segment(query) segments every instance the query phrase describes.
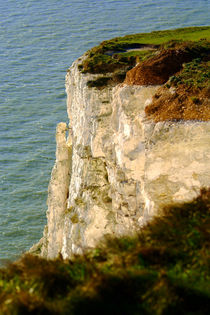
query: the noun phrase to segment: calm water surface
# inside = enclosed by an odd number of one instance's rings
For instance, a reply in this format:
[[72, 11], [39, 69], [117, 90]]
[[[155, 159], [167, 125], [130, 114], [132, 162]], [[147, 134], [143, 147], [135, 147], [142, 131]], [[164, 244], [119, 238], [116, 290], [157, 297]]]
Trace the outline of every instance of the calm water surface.
[[0, 261], [11, 259], [30, 248], [31, 245], [40, 239], [46, 220], [46, 204], [48, 183], [55, 156], [55, 142], [54, 137], [56, 124], [61, 121], [67, 121], [66, 108], [66, 99], [64, 83], [66, 71], [73, 61], [91, 47], [106, 39], [131, 33], [148, 32], [153, 30], [170, 29], [179, 27], [209, 25], [209, 1], [201, 0], [169, 1], [163, 0], [145, 1], [123, 0], [119, 1], [57, 0], [46, 1], [42, 0], [0, 0], [0, 125]]

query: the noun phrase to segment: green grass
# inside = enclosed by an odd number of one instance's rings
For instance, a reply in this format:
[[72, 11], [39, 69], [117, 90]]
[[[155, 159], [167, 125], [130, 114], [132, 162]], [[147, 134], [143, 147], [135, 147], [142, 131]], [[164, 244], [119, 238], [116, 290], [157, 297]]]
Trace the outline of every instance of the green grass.
[[127, 314], [160, 315], [165, 314], [174, 315], [181, 314], [185, 315], [190, 314], [200, 315], [209, 313], [210, 290], [210, 191], [203, 189], [199, 197], [191, 202], [169, 206], [162, 210], [161, 216], [155, 218], [139, 233], [134, 237], [123, 237], [116, 239], [110, 238], [103, 242], [96, 248], [70, 260], [63, 260], [61, 257], [55, 260], [46, 260], [28, 254], [23, 256], [19, 261], [10, 264], [4, 268], [0, 269], [0, 304], [1, 314], [76, 314], [80, 315], [85, 314]]
[[[182, 71], [178, 74], [170, 78], [170, 84], [171, 82], [173, 86], [181, 85], [179, 84], [184, 84], [185, 86], [199, 88], [199, 89], [206, 88], [209, 86], [210, 73], [210, 62], [208, 61], [204, 61], [200, 58], [196, 58], [190, 62], [185, 64]], [[196, 99], [195, 102], [196, 104]]]
[[[141, 60], [142, 61], [146, 60], [147, 58], [152, 56], [154, 53], [155, 49], [147, 50], [146, 49], [141, 51], [136, 50], [132, 51], [132, 50], [130, 51], [116, 54], [116, 59], [127, 58], [136, 57], [134, 58], [138, 57], [139, 61]], [[114, 56], [115, 58], [115, 55]]]
[[[144, 46], [147, 45], [155, 49], [159, 49], [166, 48], [171, 45], [175, 43], [179, 43], [185, 41], [198, 41], [201, 39], [210, 39], [210, 27], [206, 26], [207, 27], [197, 27], [183, 28], [174, 30], [158, 31], [147, 33], [128, 35], [123, 37], [119, 37], [109, 40], [102, 42], [99, 46], [95, 47], [88, 51], [88, 55], [83, 64], [79, 66], [80, 70], [86, 73], [102, 73], [113, 72], [118, 69], [123, 69], [126, 71], [133, 66], [141, 53], [137, 52], [127, 53], [126, 49]], [[115, 57], [120, 56], [117, 58], [113, 58], [112, 52]]]
[[209, 39], [210, 35], [210, 26], [205, 26], [207, 27], [196, 27], [182, 28], [173, 30], [155, 31], [154, 31], [150, 33], [144, 33], [129, 35], [127, 35], [123, 37], [119, 37], [112, 39], [113, 40], [103, 42], [105, 47], [109, 47], [111, 45], [115, 46], [117, 44], [121, 45], [117, 47], [122, 47], [122, 45], [133, 44], [139, 43], [142, 44], [147, 44], [160, 45], [168, 42], [172, 40], [178, 40], [187, 41], [185, 40], [193, 41], [197, 41], [203, 38]]

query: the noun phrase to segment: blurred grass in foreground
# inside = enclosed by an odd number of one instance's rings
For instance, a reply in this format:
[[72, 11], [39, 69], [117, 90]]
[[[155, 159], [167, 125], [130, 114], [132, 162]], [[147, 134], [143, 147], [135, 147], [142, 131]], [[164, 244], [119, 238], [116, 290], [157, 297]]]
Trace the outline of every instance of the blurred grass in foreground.
[[192, 201], [182, 204], [169, 206], [162, 210], [161, 216], [155, 218], [142, 230], [134, 237], [124, 237], [116, 239], [110, 238], [103, 242], [96, 248], [86, 252], [82, 256], [78, 256], [71, 260], [64, 260], [60, 258], [53, 260], [47, 260], [28, 254], [24, 255], [19, 261], [9, 264], [4, 268], [0, 268], [0, 314], [100, 314], [126, 315], [133, 314], [171, 314], [185, 314], [209, 314], [210, 294], [210, 189], [202, 189], [199, 197]]

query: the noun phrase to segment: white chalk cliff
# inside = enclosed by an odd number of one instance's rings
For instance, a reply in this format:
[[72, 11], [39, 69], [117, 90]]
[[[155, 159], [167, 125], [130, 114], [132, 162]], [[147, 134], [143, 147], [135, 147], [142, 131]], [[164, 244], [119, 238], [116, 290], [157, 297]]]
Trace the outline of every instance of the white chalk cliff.
[[56, 137], [57, 141], [56, 160], [49, 186], [47, 217], [48, 221], [42, 241], [41, 255], [48, 258], [53, 258], [61, 254], [65, 259], [76, 253], [81, 253], [84, 248], [93, 247], [105, 234], [119, 235], [133, 233], [158, 211], [161, 206], [174, 202], [178, 202], [191, 199], [197, 195], [201, 187], [209, 186], [210, 176], [210, 165], [208, 161], [210, 155], [209, 144], [210, 123], [190, 121], [186, 122], [163, 122], [155, 123], [146, 119], [144, 111], [145, 106], [149, 104], [158, 86], [129, 86], [121, 84], [114, 87], [108, 86], [104, 89], [88, 88], [87, 81], [95, 79], [97, 75], [84, 74], [77, 69], [82, 60], [80, 57], [70, 68], [66, 76], [67, 108], [69, 120], [69, 126], [63, 123], [58, 124]]

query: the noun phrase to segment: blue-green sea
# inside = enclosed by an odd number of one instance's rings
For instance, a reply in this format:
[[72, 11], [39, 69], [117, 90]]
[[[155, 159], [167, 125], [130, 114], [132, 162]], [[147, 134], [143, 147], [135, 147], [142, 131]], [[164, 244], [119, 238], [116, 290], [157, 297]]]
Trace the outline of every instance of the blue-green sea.
[[66, 71], [73, 61], [91, 47], [106, 39], [131, 33], [148, 32], [153, 30], [172, 29], [180, 27], [208, 25], [210, 0], [161, 0], [157, 1], [143, 0], [139, 1], [89, 0], [0, 0], [0, 259], [1, 263], [8, 259], [14, 259], [42, 237], [42, 233], [46, 220], [46, 205], [48, 184], [55, 157], [55, 132], [56, 124], [61, 121], [67, 121], [65, 87], [64, 87]]

